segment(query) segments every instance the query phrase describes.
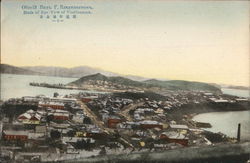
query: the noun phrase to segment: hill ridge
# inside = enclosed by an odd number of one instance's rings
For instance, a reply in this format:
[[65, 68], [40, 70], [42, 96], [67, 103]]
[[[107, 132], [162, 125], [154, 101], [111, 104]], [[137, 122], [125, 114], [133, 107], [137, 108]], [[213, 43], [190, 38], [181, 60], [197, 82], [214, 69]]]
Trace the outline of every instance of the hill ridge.
[[159, 88], [157, 89], [176, 90], [197, 91], [221, 92], [222, 91], [218, 88], [214, 86], [207, 83], [198, 82], [194, 81], [176, 80], [161, 81], [156, 79], [151, 79], [144, 81], [135, 81], [124, 77], [118, 76], [112, 77], [108, 77], [100, 73], [99, 73], [91, 75], [85, 76], [84, 76], [68, 84], [69, 85], [73, 86], [84, 87], [88, 85], [97, 86], [104, 86], [104, 87], [109, 85], [117, 87], [120, 86], [124, 86], [143, 89], [154, 89]]

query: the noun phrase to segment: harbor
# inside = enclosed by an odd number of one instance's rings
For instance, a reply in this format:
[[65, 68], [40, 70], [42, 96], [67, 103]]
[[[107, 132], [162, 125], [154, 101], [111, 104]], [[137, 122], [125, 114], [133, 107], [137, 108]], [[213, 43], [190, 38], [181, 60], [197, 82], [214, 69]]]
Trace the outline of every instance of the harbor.
[[[198, 150], [202, 149], [207, 150], [211, 153], [216, 152], [215, 147], [231, 146], [237, 148], [242, 143], [246, 146], [248, 141], [242, 136], [243, 139], [238, 138], [237, 134], [230, 136], [220, 132], [213, 132], [209, 131], [213, 125], [205, 121], [199, 121], [192, 119], [201, 113], [236, 111], [249, 111], [246, 106], [249, 105], [249, 101], [240, 97], [227, 95], [218, 95], [211, 93], [191, 91], [177, 91], [159, 92], [160, 94], [145, 92], [113, 92], [105, 93], [81, 91], [62, 95], [56, 92], [49, 95], [23, 96], [19, 98], [11, 98], [2, 102], [1, 107], [1, 158], [6, 158], [3, 160], [13, 160], [21, 162], [31, 160], [38, 162], [50, 162], [57, 161], [72, 162], [76, 161], [97, 162], [101, 160], [105, 162], [114, 157], [120, 156], [122, 161], [123, 154], [130, 155], [135, 159], [127, 160], [132, 162], [137, 160], [137, 158], [143, 160], [142, 156], [151, 153], [147, 158], [148, 162], [157, 155], [163, 152], [169, 153], [173, 152]], [[193, 157], [191, 162], [210, 158]], [[231, 155], [229, 150], [228, 158], [238, 158], [238, 156]], [[243, 134], [245, 129], [243, 123], [241, 130]], [[243, 160], [247, 159], [245, 154], [242, 152]], [[222, 158], [228, 154], [217, 157]], [[159, 162], [165, 157], [160, 157]], [[237, 125], [233, 129], [237, 131]], [[188, 156], [183, 156], [184, 160]], [[48, 147], [50, 152], [46, 151]], [[25, 150], [21, 149], [25, 146]]]

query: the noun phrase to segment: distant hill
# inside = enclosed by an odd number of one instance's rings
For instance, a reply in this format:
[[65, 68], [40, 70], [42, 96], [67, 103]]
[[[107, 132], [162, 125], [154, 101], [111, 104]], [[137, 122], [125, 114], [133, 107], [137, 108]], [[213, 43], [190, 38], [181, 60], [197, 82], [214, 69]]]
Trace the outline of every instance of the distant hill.
[[[107, 71], [98, 68], [94, 68], [87, 66], [81, 66], [70, 68], [61, 67], [45, 66], [23, 66], [21, 67], [13, 66], [11, 67], [19, 68], [25, 70], [22, 74], [33, 75], [31, 74], [48, 76], [65, 77], [70, 77], [79, 78], [83, 76], [91, 75], [93, 74], [100, 73], [107, 76], [122, 76], [129, 79], [137, 81], [142, 81], [150, 79], [148, 78], [132, 75], [122, 75], [120, 74]], [[15, 74], [19, 74], [19, 71], [13, 71], [10, 73]], [[7, 65], [10, 66], [12, 65]], [[33, 73], [30, 72], [32, 71]]]
[[26, 69], [18, 67], [13, 66], [6, 64], [0, 64], [0, 73], [7, 74], [16, 74], [31, 75], [42, 75], [42, 73], [33, 71], [31, 70]]
[[[143, 77], [132, 75], [124, 75], [123, 77], [133, 80], [138, 81], [142, 81], [149, 80], [149, 78]], [[166, 78], [165, 80], [167, 80]], [[159, 78], [159, 80], [160, 80], [160, 79]]]
[[177, 80], [161, 81], [154, 79], [150, 79], [152, 80], [147, 80], [143, 82], [146, 83], [156, 86], [160, 86], [159, 87], [171, 90], [186, 90], [203, 91], [220, 92], [221, 92], [220, 88], [216, 87], [216, 86], [205, 83], [191, 81]]
[[120, 85], [124, 86], [139, 87], [145, 87], [148, 85], [145, 83], [141, 83], [143, 82], [136, 81], [126, 78], [118, 76], [108, 77], [104, 75], [100, 74], [102, 73], [97, 73], [97, 74], [86, 76], [83, 77], [77, 80], [70, 83], [69, 84], [69, 85], [74, 86], [82, 87], [88, 84], [95, 85]]
[[140, 88], [148, 90], [157, 89], [178, 90], [187, 90], [202, 91], [217, 92], [221, 92], [221, 90], [215, 86], [204, 83], [197, 82], [193, 82], [178, 80], [162, 81], [154, 79], [148, 80], [142, 82], [136, 81], [122, 77], [108, 77], [99, 73], [93, 75], [85, 76], [79, 79], [68, 84], [68, 85], [72, 86], [83, 87], [90, 85], [93, 87], [97, 86], [98, 87], [106, 87], [110, 86], [119, 87], [121, 88], [123, 86], [135, 88]]
[[173, 90], [196, 90], [216, 92], [221, 90], [217, 85], [198, 82], [194, 82], [179, 80], [170, 80], [166, 81], [153, 79], [148, 80], [147, 78], [136, 76], [129, 75], [125, 76], [107, 71], [101, 70], [102, 69], [92, 68], [87, 66], [83, 66], [71, 68], [58, 67], [36, 66], [22, 67], [18, 67], [5, 64], [1, 64], [1, 73], [19, 74], [30, 75], [43, 75], [48, 76], [71, 77], [82, 77], [68, 85], [80, 86], [78, 87], [89, 85], [96, 86], [94, 85], [110, 87], [118, 88], [116, 87], [123, 87], [123, 89], [130, 88], [130, 87], [134, 88], [151, 89], [155, 88]]
[[108, 76], [114, 76], [119, 75], [111, 72], [110, 72], [95, 68], [93, 68], [86, 66], [73, 67], [73, 68], [58, 67], [40, 66], [28, 66], [26, 67], [22, 67], [24, 68], [33, 71], [40, 72], [46, 75], [46, 76], [50, 76], [67, 77], [80, 77], [89, 75], [99, 73], [101, 73]]

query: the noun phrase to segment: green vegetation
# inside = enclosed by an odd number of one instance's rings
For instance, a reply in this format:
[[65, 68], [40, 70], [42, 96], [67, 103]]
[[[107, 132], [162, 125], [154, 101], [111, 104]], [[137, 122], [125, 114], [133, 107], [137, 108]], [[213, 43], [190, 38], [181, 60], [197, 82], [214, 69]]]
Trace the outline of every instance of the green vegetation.
[[152, 80], [148, 80], [144, 82], [146, 83], [163, 88], [170, 90], [185, 90], [202, 91], [216, 92], [220, 92], [222, 91], [218, 88], [212, 85], [206, 83], [185, 81], [181, 80], [175, 80], [165, 81], [161, 81], [153, 79]]
[[216, 92], [220, 93], [221, 91], [220, 89], [212, 85], [206, 83], [178, 80], [162, 81], [154, 79], [148, 80], [147, 80], [143, 82], [136, 81], [122, 77], [108, 77], [103, 75], [99, 73], [93, 75], [85, 76], [77, 80], [70, 83], [68, 84], [80, 87], [88, 82], [92, 81], [94, 85], [95, 80], [96, 81], [102, 81], [117, 85], [117, 84], [127, 86], [135, 87], [145, 89], [152, 89], [156, 88], [170, 90], [176, 91], [177, 90], [184, 90], [197, 91], [201, 91]]
[[87, 76], [85, 76], [77, 80], [70, 83], [69, 84], [69, 85], [73, 85], [80, 86], [86, 82], [91, 81], [89, 80], [96, 81], [105, 81], [111, 83], [123, 85], [127, 86], [142, 87], [146, 87], [148, 84], [137, 81], [133, 81], [133, 80], [122, 77], [108, 77], [99, 73], [96, 74]]

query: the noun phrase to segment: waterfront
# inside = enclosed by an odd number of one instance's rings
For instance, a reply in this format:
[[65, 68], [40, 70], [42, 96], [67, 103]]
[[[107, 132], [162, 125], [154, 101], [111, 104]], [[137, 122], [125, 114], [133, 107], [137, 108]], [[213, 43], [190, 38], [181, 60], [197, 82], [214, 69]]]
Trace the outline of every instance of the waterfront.
[[[71, 90], [57, 89], [41, 87], [33, 87], [28, 84], [31, 82], [36, 82], [40, 83], [45, 82], [51, 84], [56, 84], [60, 83], [62, 84], [66, 84], [73, 81], [77, 79], [77, 78], [56, 77], [50, 76], [25, 75], [4, 74], [1, 74], [1, 100], [6, 100], [10, 98], [16, 98], [24, 96], [34, 96], [39, 94], [43, 94], [47, 96], [52, 96], [54, 92], [57, 92], [62, 95], [73, 93], [83, 92], [83, 91], [79, 90]], [[249, 91], [247, 90], [231, 89], [226, 88], [222, 88], [223, 93], [243, 97], [249, 97]], [[89, 91], [85, 91], [84, 92], [88, 92]]]
[[[92, 151], [95, 156], [134, 153], [140, 152], [163, 151], [167, 149], [176, 149], [180, 150], [184, 147], [197, 148], [211, 145], [226, 144], [233, 144], [237, 139], [232, 139], [223, 134], [214, 132], [221, 132], [226, 133], [222, 128], [232, 132], [236, 123], [235, 131], [237, 128], [237, 124], [242, 122], [243, 140], [249, 135], [247, 123], [249, 123], [248, 112], [240, 112], [237, 110], [247, 110], [246, 105], [250, 102], [241, 98], [225, 95], [218, 95], [205, 92], [187, 91], [177, 91], [173, 93], [169, 92], [171, 97], [150, 92], [122, 92], [98, 94], [80, 90], [58, 89], [42, 87], [33, 87], [28, 84], [31, 82], [43, 82], [61, 85], [67, 84], [75, 78], [69, 78], [52, 77], [40, 76], [10, 75], [3, 75], [1, 93], [4, 99], [13, 98], [5, 101], [1, 105], [1, 120], [3, 123], [2, 133], [2, 138], [0, 145], [4, 147], [5, 153], [9, 153], [13, 152], [12, 145], [17, 146], [21, 151], [16, 153], [14, 158], [11, 154], [7, 155], [9, 159], [24, 161], [27, 156], [33, 162], [34, 156], [42, 162], [70, 160], [77, 158], [86, 158], [86, 151]], [[191, 121], [192, 114], [196, 115], [195, 119], [201, 122], [209, 122], [213, 125], [212, 132], [202, 130], [195, 122]], [[35, 95], [43, 94], [47, 96], [52, 96], [55, 91], [62, 95], [67, 95], [72, 94], [70, 96], [48, 97]], [[214, 112], [223, 110], [228, 111], [236, 110], [239, 112]], [[202, 114], [198, 115], [200, 113], [206, 113], [213, 110], [213, 115]], [[45, 145], [50, 150], [49, 154], [44, 148]], [[228, 117], [224, 117], [222, 113], [228, 113]], [[217, 127], [218, 131], [213, 130]], [[241, 114], [236, 117], [237, 113]]]
[[[40, 87], [33, 87], [29, 85], [29, 82], [45, 82], [53, 84], [57, 84], [59, 83], [66, 84], [72, 81], [76, 80], [76, 78], [68, 78], [58, 77], [44, 76], [22, 75], [5, 74], [1, 74], [1, 100], [6, 100], [10, 98], [15, 98], [25, 96], [34, 96], [39, 94], [43, 94], [47, 96], [52, 96], [55, 91], [62, 95], [73, 93], [83, 92], [79, 90], [72, 90], [56, 89]], [[200, 114], [194, 117], [194, 120], [211, 123], [213, 127], [208, 130], [215, 132], [221, 132], [233, 137], [235, 137], [238, 123], [242, 123], [242, 136], [245, 140], [248, 134], [250, 136], [250, 128], [248, 124], [250, 123], [250, 111], [242, 111], [238, 112], [220, 112]], [[235, 89], [221, 89], [224, 93], [236, 95], [244, 97], [247, 93], [247, 90], [244, 91]], [[85, 93], [89, 91], [84, 91]]]
[[206, 129], [206, 130], [214, 132], [221, 132], [231, 137], [236, 137], [237, 135], [237, 129], [238, 123], [241, 123], [241, 132], [242, 140], [250, 140], [250, 111], [236, 111], [232, 112], [218, 112], [206, 113], [200, 114], [194, 117], [193, 120], [201, 122], [206, 122], [211, 124], [212, 126], [212, 128], [210, 128]]
[[62, 84], [66, 84], [77, 79], [77, 78], [54, 77], [50, 76], [46, 76], [26, 75], [21, 75], [5, 74], [1, 74], [1, 100], [6, 100], [10, 98], [19, 98], [23, 96], [35, 96], [41, 94], [45, 95], [46, 96], [53, 96], [53, 93], [56, 92], [60, 94], [60, 95], [64, 95], [74, 93], [83, 92], [87, 92], [89, 91], [75, 90], [71, 90], [57, 89], [41, 87], [33, 87], [28, 84], [31, 82], [46, 82], [52, 84], [56, 84], [60, 83]]

